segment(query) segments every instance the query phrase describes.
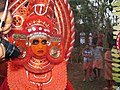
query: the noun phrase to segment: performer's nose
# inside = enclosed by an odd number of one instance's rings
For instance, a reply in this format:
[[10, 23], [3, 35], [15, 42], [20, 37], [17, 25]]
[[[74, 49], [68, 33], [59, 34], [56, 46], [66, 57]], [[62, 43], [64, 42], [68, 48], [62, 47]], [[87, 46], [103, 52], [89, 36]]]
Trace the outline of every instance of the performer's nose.
[[40, 43], [39, 42], [38, 48], [41, 49], [43, 48], [43, 45]]

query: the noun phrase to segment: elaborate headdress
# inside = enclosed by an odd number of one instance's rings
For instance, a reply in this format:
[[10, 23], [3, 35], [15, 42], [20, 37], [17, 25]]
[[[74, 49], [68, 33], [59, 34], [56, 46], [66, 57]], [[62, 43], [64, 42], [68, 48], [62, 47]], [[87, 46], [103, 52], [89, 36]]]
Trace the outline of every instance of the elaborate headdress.
[[[38, 23], [42, 24], [40, 25], [46, 28], [47, 26], [46, 22], [49, 22], [48, 27], [51, 29], [49, 34], [52, 33], [50, 41], [57, 42], [55, 41], [56, 39], [58, 43], [57, 43], [60, 47], [60, 44], [63, 44], [62, 47], [64, 47], [64, 52], [66, 56], [65, 55], [65, 60], [68, 60], [70, 56], [73, 47], [74, 39], [74, 21], [72, 12], [70, 7], [68, 3], [69, 2], [64, 1], [44, 0], [38, 1], [40, 0], [35, 0], [33, 3], [33, 0], [26, 0], [24, 1], [20, 0], [18, 1], [10, 1], [11, 6], [10, 4], [9, 8], [12, 12], [14, 19], [13, 24], [14, 36], [13, 34], [15, 40], [16, 39], [22, 35], [20, 35], [15, 35], [17, 33], [21, 33], [25, 34], [25, 33], [29, 34], [26, 32], [30, 30], [28, 27], [29, 30], [25, 30], [27, 29], [25, 27], [36, 24], [40, 24]], [[39, 18], [41, 18], [42, 21], [41, 22]], [[23, 35], [22, 36], [26, 38], [27, 37]], [[30, 33], [32, 33], [33, 32], [29, 32], [30, 35]], [[52, 46], [51, 46], [52, 48], [55, 44]], [[50, 25], [52, 26], [49, 27], [49, 25]], [[25, 45], [22, 46], [26, 47]], [[57, 40], [56, 38], [57, 36]], [[59, 42], [61, 41], [61, 43]], [[50, 50], [52, 50], [51, 48]], [[62, 39], [62, 42], [61, 40]]]

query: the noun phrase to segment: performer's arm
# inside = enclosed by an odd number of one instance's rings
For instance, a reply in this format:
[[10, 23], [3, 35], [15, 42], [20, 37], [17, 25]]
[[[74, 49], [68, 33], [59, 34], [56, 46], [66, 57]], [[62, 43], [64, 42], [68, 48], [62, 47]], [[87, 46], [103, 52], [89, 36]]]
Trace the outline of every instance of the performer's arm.
[[[13, 19], [12, 15], [11, 15], [10, 11], [7, 11], [7, 15], [5, 19], [3, 28], [0, 29], [1, 32], [2, 30], [3, 34], [7, 34], [11, 29], [12, 26], [11, 26]], [[2, 18], [3, 12], [0, 12], [0, 20]]]

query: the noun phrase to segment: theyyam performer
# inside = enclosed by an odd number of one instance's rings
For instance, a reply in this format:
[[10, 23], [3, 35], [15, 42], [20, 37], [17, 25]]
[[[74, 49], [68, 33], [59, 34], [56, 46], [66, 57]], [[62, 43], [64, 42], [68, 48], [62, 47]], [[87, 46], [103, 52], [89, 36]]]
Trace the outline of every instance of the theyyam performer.
[[9, 9], [12, 14], [13, 18], [12, 26], [13, 26], [12, 30], [8, 33], [8, 38], [9, 42], [14, 44], [20, 51], [20, 56], [18, 52], [18, 58], [11, 58], [8, 62], [7, 77], [2, 85], [1, 84], [0, 90], [74, 90], [72, 86], [67, 77], [67, 60], [68, 62], [73, 47], [74, 41], [74, 34], [75, 36], [74, 27], [74, 20], [72, 10], [69, 5], [67, 0], [9, 0], [9, 4], [8, 11]]

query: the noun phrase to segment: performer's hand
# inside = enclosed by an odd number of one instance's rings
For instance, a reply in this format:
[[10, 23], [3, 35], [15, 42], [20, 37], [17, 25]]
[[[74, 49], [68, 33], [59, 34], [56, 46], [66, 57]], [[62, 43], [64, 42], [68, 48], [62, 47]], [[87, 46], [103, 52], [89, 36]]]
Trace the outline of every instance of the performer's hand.
[[0, 32], [2, 32], [2, 28], [0, 28]]
[[10, 28], [4, 31], [3, 30], [3, 34], [8, 34], [10, 31], [12, 27], [8, 27]]
[[[0, 31], [3, 31], [3, 34], [7, 34], [11, 29], [11, 25], [13, 20], [13, 18], [9, 10], [6, 17], [6, 18], [4, 22], [6, 23], [4, 25], [1, 29], [0, 27]], [[0, 12], [0, 20], [2, 18], [3, 12]]]
[[0, 59], [4, 58], [5, 56], [5, 48], [1, 43], [0, 45]]

